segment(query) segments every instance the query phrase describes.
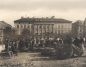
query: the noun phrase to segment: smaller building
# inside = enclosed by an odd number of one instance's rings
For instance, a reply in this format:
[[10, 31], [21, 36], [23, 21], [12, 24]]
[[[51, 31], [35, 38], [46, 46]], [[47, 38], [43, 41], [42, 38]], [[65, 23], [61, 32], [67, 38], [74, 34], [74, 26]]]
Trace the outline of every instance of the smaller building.
[[10, 27], [11, 29], [12, 26], [3, 21], [0, 21], [0, 44], [3, 44], [4, 39], [5, 35], [4, 30], [5, 29], [8, 27]]
[[83, 37], [85, 37], [86, 39], [86, 17], [85, 20], [83, 22]]
[[72, 24], [72, 33], [74, 37], [79, 37], [77, 36], [82, 37], [83, 37], [83, 30], [84, 32], [83, 28], [84, 26], [83, 25], [83, 21], [79, 20], [77, 21], [76, 22]]

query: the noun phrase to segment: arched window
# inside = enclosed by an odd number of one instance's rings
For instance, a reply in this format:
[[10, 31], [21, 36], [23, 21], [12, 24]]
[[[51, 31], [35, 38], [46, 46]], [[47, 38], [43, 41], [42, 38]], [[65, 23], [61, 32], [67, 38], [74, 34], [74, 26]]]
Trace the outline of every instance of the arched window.
[[17, 25], [17, 28], [19, 28], [19, 25]]
[[24, 25], [24, 28], [26, 28], [26, 25]]
[[46, 26], [44, 24], [43, 29], [46, 29]]
[[29, 25], [26, 27], [29, 28]]
[[21, 28], [23, 28], [23, 25], [21, 25]]
[[42, 26], [42, 25], [40, 25], [39, 27], [41, 30]]

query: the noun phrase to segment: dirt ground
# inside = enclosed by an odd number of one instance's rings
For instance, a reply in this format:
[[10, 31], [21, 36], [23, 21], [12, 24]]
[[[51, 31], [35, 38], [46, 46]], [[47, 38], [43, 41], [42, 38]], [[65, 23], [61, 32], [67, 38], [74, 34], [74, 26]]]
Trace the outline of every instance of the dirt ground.
[[82, 57], [71, 58], [62, 60], [52, 59], [48, 57], [41, 56], [40, 52], [36, 52], [34, 53], [28, 52], [18, 53], [18, 56], [14, 56], [10, 58], [2, 58], [1, 56], [0, 61], [0, 67], [8, 67], [6, 66], [11, 67], [86, 67], [86, 50], [84, 54]]

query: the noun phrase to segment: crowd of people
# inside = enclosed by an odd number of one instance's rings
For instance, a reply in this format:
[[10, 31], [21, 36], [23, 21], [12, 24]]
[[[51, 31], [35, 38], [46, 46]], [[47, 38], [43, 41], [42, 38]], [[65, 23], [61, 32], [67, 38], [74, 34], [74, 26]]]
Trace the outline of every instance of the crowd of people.
[[44, 39], [36, 40], [36, 42], [33, 38], [32, 40], [28, 39], [22, 39], [18, 40], [6, 39], [5, 42], [5, 51], [10, 52], [10, 54], [14, 54], [17, 55], [18, 53], [18, 51], [26, 51], [33, 50], [33, 47], [52, 47], [58, 49], [59, 48], [63, 48], [61, 47], [65, 46], [66, 43], [67, 47], [65, 49], [71, 46], [72, 46], [72, 44], [81, 49], [83, 49], [84, 46], [82, 46], [84, 43], [85, 42], [83, 38], [73, 38], [67, 37], [65, 38], [49, 38], [51, 39], [47, 38], [49, 39]]
[[18, 41], [13, 40], [15, 41], [7, 39], [5, 41], [5, 50], [3, 51], [7, 52], [10, 56], [14, 55], [12, 54], [17, 55], [18, 51]]

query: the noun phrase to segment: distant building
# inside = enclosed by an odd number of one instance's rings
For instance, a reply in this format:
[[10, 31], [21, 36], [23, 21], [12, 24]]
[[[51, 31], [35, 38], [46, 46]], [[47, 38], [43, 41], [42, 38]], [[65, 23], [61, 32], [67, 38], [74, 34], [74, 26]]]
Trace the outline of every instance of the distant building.
[[5, 35], [4, 30], [6, 27], [10, 27], [12, 26], [3, 21], [0, 21], [0, 44], [3, 44], [4, 37]]
[[[31, 33], [35, 36], [42, 38], [46, 37], [44, 36], [46, 35], [53, 34], [57, 34], [58, 35], [59, 34], [70, 33], [72, 29], [72, 22], [68, 20], [62, 19], [58, 19], [53, 17], [49, 18], [48, 17], [46, 18], [23, 18], [23, 17], [19, 19], [14, 21], [15, 27], [17, 31], [17, 34], [20, 35], [24, 28], [25, 29], [26, 28], [30, 30], [30, 34]], [[51, 36], [52, 38], [52, 35]]]
[[83, 37], [83, 29], [84, 25], [83, 27], [83, 21], [80, 20], [76, 21], [74, 24], [73, 22], [72, 28], [72, 32], [74, 37], [79, 37], [77, 36], [82, 37]]
[[83, 37], [85, 37], [86, 39], [86, 17], [83, 24]]

